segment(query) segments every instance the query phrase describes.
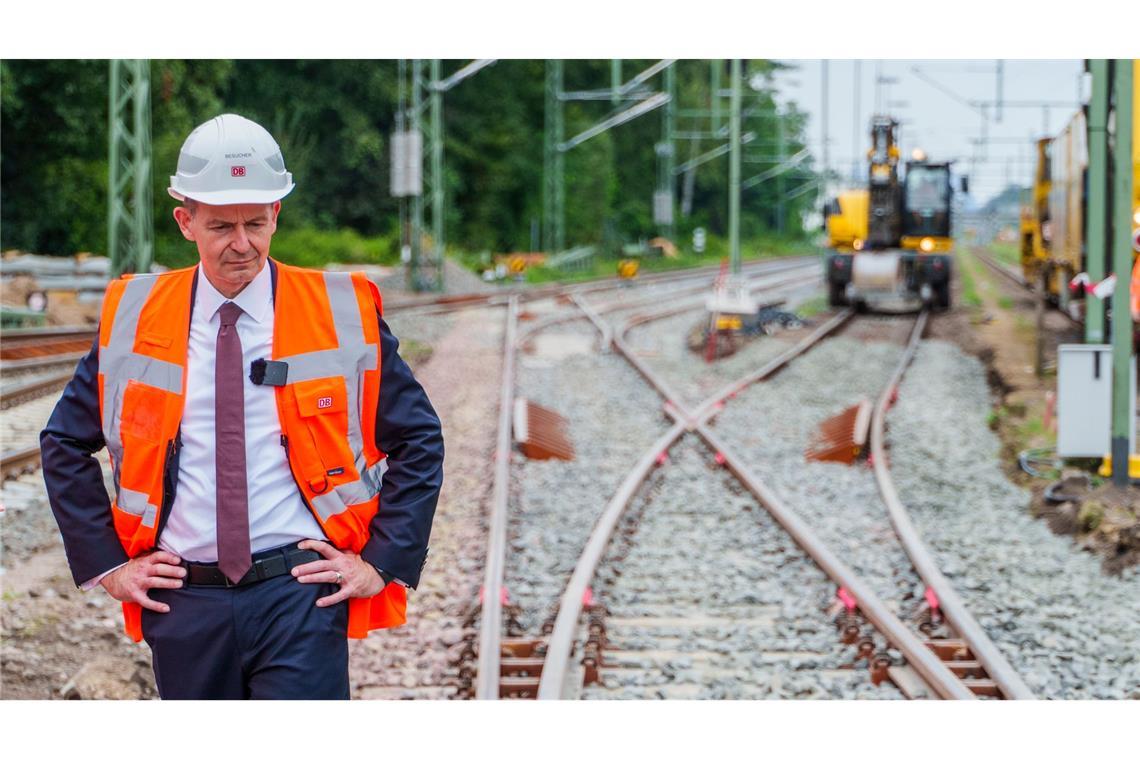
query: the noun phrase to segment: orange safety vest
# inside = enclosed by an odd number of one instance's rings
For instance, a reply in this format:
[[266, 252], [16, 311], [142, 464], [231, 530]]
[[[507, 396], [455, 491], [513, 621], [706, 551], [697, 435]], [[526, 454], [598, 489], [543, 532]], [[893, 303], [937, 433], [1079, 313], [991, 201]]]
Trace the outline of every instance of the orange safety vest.
[[[272, 359], [288, 363], [287, 384], [274, 389], [287, 457], [302, 496], [332, 545], [358, 554], [370, 537], [370, 522], [379, 509], [379, 490], [387, 456], [376, 447], [376, 410], [380, 389], [380, 293], [364, 274], [308, 270], [276, 263], [277, 273]], [[116, 495], [111, 507], [115, 530], [128, 556], [135, 557], [154, 548], [163, 510], [170, 508], [171, 495], [164, 483], [180, 426], [184, 406], [191, 302], [195, 266], [155, 275], [126, 275], [107, 286], [100, 322], [98, 384], [102, 429], [111, 459]], [[406, 621], [406, 589], [392, 582], [374, 597], [349, 599], [348, 637], [365, 638], [370, 630], [401, 625]], [[140, 604], [124, 602], [126, 633], [135, 641], [142, 640]]]

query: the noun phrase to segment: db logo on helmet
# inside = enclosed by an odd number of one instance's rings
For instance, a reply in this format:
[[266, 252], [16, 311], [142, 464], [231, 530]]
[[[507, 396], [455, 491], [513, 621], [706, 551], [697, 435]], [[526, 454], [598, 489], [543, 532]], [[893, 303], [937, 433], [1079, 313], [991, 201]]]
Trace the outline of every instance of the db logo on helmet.
[[245, 166], [231, 166], [231, 177], [244, 177], [246, 174], [246, 170]]

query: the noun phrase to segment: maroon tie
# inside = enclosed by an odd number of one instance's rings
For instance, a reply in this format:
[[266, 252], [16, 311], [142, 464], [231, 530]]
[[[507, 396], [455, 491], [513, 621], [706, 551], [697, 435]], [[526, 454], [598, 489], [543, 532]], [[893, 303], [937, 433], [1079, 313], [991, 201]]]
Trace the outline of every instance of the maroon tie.
[[227, 302], [218, 309], [221, 323], [216, 342], [215, 397], [216, 514], [218, 565], [227, 578], [234, 584], [244, 576], [252, 564], [250, 543], [245, 439], [243, 354], [236, 323], [244, 311], [234, 302]]

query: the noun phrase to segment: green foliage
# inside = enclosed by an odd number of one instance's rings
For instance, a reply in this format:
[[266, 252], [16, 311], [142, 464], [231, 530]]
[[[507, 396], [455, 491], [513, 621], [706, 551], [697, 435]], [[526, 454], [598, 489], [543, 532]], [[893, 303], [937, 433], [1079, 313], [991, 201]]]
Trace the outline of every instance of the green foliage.
[[399, 239], [393, 236], [375, 236], [365, 237], [351, 229], [324, 231], [311, 228], [280, 230], [274, 236], [271, 247], [271, 255], [282, 262], [306, 267], [321, 268], [330, 263], [367, 264], [390, 266], [399, 263]]
[[1015, 243], [1009, 243], [997, 241], [992, 241], [988, 246], [990, 254], [1001, 263], [1019, 268], [1021, 265], [1020, 257], [1021, 255], [1019, 246]]
[[1103, 504], [1098, 501], [1092, 500], [1088, 500], [1080, 503], [1077, 519], [1082, 531], [1087, 532], [1095, 531], [1100, 525], [1103, 520], [1105, 512], [1105, 508]]
[[[389, 143], [398, 104], [396, 60], [151, 60], [154, 222], [157, 261], [174, 267], [197, 260], [193, 248], [182, 239], [170, 215], [174, 202], [165, 191], [182, 143], [193, 127], [220, 113], [235, 112], [264, 124], [279, 142], [298, 186], [286, 200], [273, 253], [319, 263], [341, 255], [393, 262], [399, 223], [399, 201], [389, 195]], [[106, 247], [108, 74], [107, 61], [0, 61], [0, 90], [2, 247], [67, 255], [83, 249], [102, 253]], [[446, 238], [457, 249], [485, 252], [532, 251], [543, 202], [544, 60], [501, 60], [444, 95]], [[652, 199], [660, 167], [655, 147], [661, 139], [664, 108], [591, 138], [565, 154], [566, 245], [598, 244], [608, 251], [661, 233], [652, 218]], [[772, 61], [746, 61], [744, 103], [743, 131], [756, 136], [745, 148], [744, 178], [772, 167], [782, 123], [783, 155], [792, 155], [805, 146], [806, 116], [793, 108], [777, 117], [771, 81]], [[815, 179], [808, 161], [797, 169], [742, 192], [741, 237], [757, 241], [783, 225], [786, 239], [803, 245], [802, 214], [817, 201], [810, 191], [778, 204], [780, 189], [789, 194]], [[680, 244], [700, 225], [714, 238], [728, 233], [728, 159], [722, 156], [699, 166], [688, 180], [692, 188], [691, 215], [678, 214], [675, 233]], [[711, 107], [709, 61], [681, 60], [676, 65], [679, 110]], [[567, 139], [633, 103], [601, 100], [565, 102], [565, 132]], [[609, 60], [566, 60], [565, 90], [589, 90], [610, 86]], [[675, 142], [677, 165], [724, 143], [723, 136]], [[677, 131], [708, 133], [709, 120], [678, 115]], [[627, 80], [654, 61], [626, 60], [622, 72]], [[466, 61], [442, 61], [442, 76], [456, 72]], [[728, 125], [728, 98], [720, 97], [721, 127]], [[674, 177], [679, 206], [687, 177]], [[488, 258], [483, 253], [463, 256], [477, 266]], [[710, 243], [709, 256], [728, 253]], [[726, 66], [721, 86], [730, 84]]]
[[962, 302], [968, 306], [975, 308], [981, 307], [983, 302], [978, 292], [976, 281], [976, 272], [975, 267], [977, 260], [971, 255], [957, 257], [960, 264], [959, 270], [962, 286]]
[[798, 316], [806, 319], [827, 311], [829, 308], [826, 297], [821, 295], [812, 298], [799, 305], [795, 310]]
[[427, 363], [433, 353], [433, 347], [429, 344], [410, 339], [405, 339], [400, 342], [399, 351], [400, 356], [405, 360], [413, 370], [417, 370], [422, 366]]
[[[308, 227], [297, 229], [279, 229], [272, 239], [270, 253], [272, 257], [285, 263], [303, 267], [322, 268], [326, 265], [335, 263], [392, 266], [399, 263], [399, 239], [394, 236], [363, 236], [351, 229], [326, 231]], [[176, 267], [188, 266], [198, 262], [197, 250], [193, 243], [179, 237], [177, 244], [172, 240], [170, 245], [162, 249], [160, 258], [167, 266]]]
[[104, 250], [106, 235], [107, 134], [108, 67], [105, 62], [77, 61], [4, 61], [0, 66], [0, 135], [0, 249], [19, 248], [39, 253], [70, 255], [81, 250]]

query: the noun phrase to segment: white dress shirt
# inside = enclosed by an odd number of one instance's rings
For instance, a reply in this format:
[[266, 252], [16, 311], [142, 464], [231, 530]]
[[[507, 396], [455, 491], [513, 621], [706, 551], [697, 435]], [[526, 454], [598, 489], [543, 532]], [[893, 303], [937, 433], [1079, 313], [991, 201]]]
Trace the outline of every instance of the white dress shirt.
[[247, 369], [254, 360], [271, 358], [274, 318], [270, 267], [267, 262], [253, 280], [233, 299], [224, 298], [199, 268], [195, 301], [190, 328], [186, 395], [181, 431], [182, 443], [175, 500], [160, 538], [159, 547], [190, 561], [216, 562], [215, 359], [217, 333], [221, 322], [216, 312], [229, 299], [245, 312], [236, 323], [243, 354], [246, 467], [248, 488], [251, 549], [252, 553], [308, 538], [321, 539], [325, 534], [301, 497], [281, 443], [281, 431], [273, 386], [252, 384]]
[[[247, 369], [255, 359], [271, 357], [274, 320], [271, 271], [267, 262], [253, 280], [233, 299], [224, 298], [199, 267], [189, 338], [186, 393], [181, 429], [181, 445], [176, 493], [158, 547], [189, 561], [216, 562], [215, 359], [217, 333], [221, 322], [216, 311], [229, 299], [244, 311], [236, 324], [243, 354], [246, 467], [248, 488], [251, 549], [252, 553], [304, 539], [324, 539], [323, 531], [301, 497], [281, 442], [281, 431], [273, 386], [252, 384]], [[81, 585], [84, 590], [95, 587], [113, 568]]]

